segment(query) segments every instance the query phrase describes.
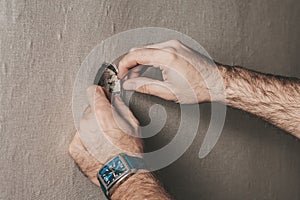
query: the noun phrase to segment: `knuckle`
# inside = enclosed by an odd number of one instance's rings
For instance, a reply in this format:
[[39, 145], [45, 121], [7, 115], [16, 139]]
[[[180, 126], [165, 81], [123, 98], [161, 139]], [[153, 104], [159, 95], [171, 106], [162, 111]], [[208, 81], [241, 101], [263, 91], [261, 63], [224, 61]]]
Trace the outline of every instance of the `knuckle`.
[[[154, 56], [157, 52], [158, 54], [158, 50], [154, 49], [147, 49], [147, 51], [145, 51], [146, 54], [146, 52], [150, 55], [148, 56]], [[143, 53], [141, 56], [145, 56]]]
[[143, 57], [145, 53], [145, 50], [140, 50], [142, 51], [137, 51], [131, 52], [127, 55], [129, 56], [139, 58], [139, 57]]
[[126, 54], [122, 56], [123, 57], [119, 60], [118, 65], [118, 67], [122, 66], [123, 67], [126, 63], [128, 59], [129, 59], [133, 52], [130, 52]]
[[125, 55], [118, 63], [118, 67], [123, 66], [124, 65], [124, 61]]
[[143, 93], [149, 93], [149, 85], [145, 84], [147, 85], [144, 85], [140, 87], [140, 91]]
[[73, 152], [72, 142], [68, 147], [68, 151], [71, 156], [72, 156]]
[[167, 47], [163, 49], [171, 53], [175, 53], [178, 51], [173, 47]]
[[76, 157], [76, 150], [73, 143], [71, 143], [68, 148], [68, 151], [71, 157], [74, 158]]
[[137, 50], [139, 48], [136, 47], [134, 47], [130, 49], [129, 52], [132, 52]]
[[169, 53], [168, 56], [169, 60], [172, 61], [178, 59], [178, 55], [175, 53]]
[[173, 46], [177, 48], [181, 46], [182, 44], [179, 40], [175, 39], [170, 41]]

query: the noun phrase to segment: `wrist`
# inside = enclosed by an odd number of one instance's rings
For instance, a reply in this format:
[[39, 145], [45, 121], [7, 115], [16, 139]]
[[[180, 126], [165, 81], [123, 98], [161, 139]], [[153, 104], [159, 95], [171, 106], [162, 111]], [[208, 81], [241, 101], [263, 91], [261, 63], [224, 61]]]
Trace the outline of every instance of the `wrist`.
[[151, 200], [153, 199], [170, 200], [169, 196], [161, 186], [151, 172], [141, 172], [135, 174], [131, 176], [125, 181], [115, 189], [111, 197], [112, 200], [128, 199], [135, 200], [146, 199]]
[[263, 89], [265, 87], [263, 81], [260, 81], [265, 78], [263, 74], [253, 71], [237, 66], [219, 65], [218, 68], [223, 81], [224, 93], [224, 103], [230, 106], [241, 109], [246, 105], [250, 98], [254, 101], [255, 100], [254, 96], [258, 95], [260, 93], [257, 91], [255, 91], [255, 88], [259, 88]]
[[219, 63], [215, 63], [217, 68], [217, 73], [218, 73], [215, 77], [214, 84], [212, 84], [212, 88], [210, 91], [211, 97], [211, 101], [216, 101], [220, 102], [227, 103], [227, 99], [228, 79], [228, 68], [232, 67], [231, 66], [223, 65]]
[[141, 179], [145, 176], [146, 176], [146, 172], [142, 173], [139, 173], [133, 174], [127, 178], [125, 179], [119, 184], [113, 187], [111, 191], [111, 200], [117, 200], [121, 199], [122, 196], [127, 195], [128, 191], [127, 190], [134, 185], [135, 185], [136, 182]]

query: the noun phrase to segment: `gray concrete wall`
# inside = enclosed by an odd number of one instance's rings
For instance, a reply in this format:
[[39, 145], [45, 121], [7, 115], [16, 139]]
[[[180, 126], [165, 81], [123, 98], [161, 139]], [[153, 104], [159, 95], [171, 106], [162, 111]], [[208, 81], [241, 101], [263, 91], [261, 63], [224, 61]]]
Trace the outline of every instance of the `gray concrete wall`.
[[[253, 69], [266, 72], [299, 77], [300, 73], [298, 61], [300, 36], [299, 19], [300, 4], [298, 0], [272, 1], [215, 0], [165, 1], [160, 0], [146, 1], [131, 1], [127, 0], [109, 1], [52, 1], [0, 0], [0, 100], [1, 121], [0, 131], [0, 199], [104, 199], [100, 191], [80, 173], [67, 153], [67, 147], [74, 131], [71, 109], [72, 88], [76, 74], [83, 60], [96, 44], [113, 34], [130, 29], [145, 26], [156, 26], [170, 28], [187, 34], [202, 44], [214, 59], [222, 63], [243, 65]], [[209, 118], [209, 105], [205, 104], [200, 106], [204, 114], [200, 123], [199, 136], [185, 154], [174, 164], [158, 172], [166, 187], [176, 199], [300, 199], [300, 143], [280, 130], [251, 115], [237, 110], [229, 109], [223, 133], [213, 152], [203, 160], [199, 160], [197, 155]], [[170, 140], [177, 121], [176, 105], [140, 95], [134, 95], [131, 107], [144, 124], [148, 121], [142, 113], [144, 105], [149, 105], [154, 102], [160, 103], [173, 113], [173, 117], [168, 118], [168, 127], [164, 128], [160, 134], [146, 142], [148, 149], [159, 147]]]

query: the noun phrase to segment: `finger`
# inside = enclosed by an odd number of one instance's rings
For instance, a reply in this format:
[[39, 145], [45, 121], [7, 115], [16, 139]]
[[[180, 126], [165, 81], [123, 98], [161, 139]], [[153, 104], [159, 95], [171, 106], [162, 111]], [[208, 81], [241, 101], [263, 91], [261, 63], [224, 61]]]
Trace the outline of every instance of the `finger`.
[[127, 72], [134, 67], [139, 64], [144, 65], [153, 65], [153, 67], [155, 67], [168, 66], [177, 56], [176, 54], [172, 54], [171, 52], [159, 49], [151, 49], [145, 48], [143, 49], [138, 49], [127, 54], [120, 60], [118, 67], [119, 71], [118, 76], [120, 79], [124, 77]]
[[139, 77], [137, 78], [129, 79], [123, 83], [123, 88], [126, 90], [133, 90], [146, 94], [157, 96], [164, 99], [169, 100], [176, 100], [176, 97], [174, 93], [172, 93], [170, 88], [165, 83], [161, 81], [148, 78], [144, 77]]
[[146, 48], [145, 46], [141, 47], [135, 47], [130, 49], [129, 52], [136, 51], [136, 50]]
[[159, 43], [148, 45], [145, 46], [145, 48], [151, 48], [162, 49], [168, 47], [173, 47], [172, 44], [172, 40], [168, 40], [170, 41], [167, 41]]
[[101, 125], [105, 125], [107, 126], [112, 123], [111, 122], [113, 118], [112, 107], [108, 99], [107, 98], [105, 93], [102, 87], [94, 85], [92, 86], [90, 86], [87, 90], [87, 94], [89, 103], [96, 117], [97, 121], [101, 123]]
[[95, 107], [96, 105], [100, 107], [101, 108], [105, 108], [110, 107], [110, 103], [106, 96], [105, 92], [102, 87], [95, 85], [93, 85], [89, 87], [88, 86], [87, 93], [88, 100], [92, 110], [95, 111], [96, 107]]
[[129, 73], [128, 78], [131, 79], [129, 78], [134, 78], [138, 77], [143, 73], [146, 71], [147, 68], [148, 67], [143, 65], [139, 65], [135, 67], [130, 70]]
[[138, 77], [140, 75], [143, 68], [143, 65], [139, 65], [135, 67], [130, 70], [129, 69], [128, 75], [129, 80], [131, 78]]
[[104, 132], [102, 133], [108, 136], [106, 131], [114, 129], [117, 127], [122, 129], [123, 130], [128, 131], [128, 125], [121, 119], [120, 115], [116, 112], [115, 113], [114, 109], [106, 97], [105, 92], [103, 88], [98, 86], [92, 86], [88, 88], [88, 96], [90, 104], [94, 113], [95, 117], [100, 129]]
[[146, 45], [142, 47], [139, 47], [131, 48], [130, 51], [134, 51], [138, 49], [147, 48], [163, 49], [166, 48], [170, 47], [177, 48], [183, 44], [178, 40], [174, 39], [172, 40], [170, 40], [158, 43]]
[[[136, 47], [131, 48], [129, 51], [130, 52], [138, 50], [138, 49], [151, 48], [150, 46], [155, 45], [154, 43], [150, 43], [144, 46]], [[161, 43], [156, 43], [159, 44]]]
[[131, 111], [128, 107], [119, 96], [116, 96], [114, 99], [114, 100], [113, 104], [117, 111], [119, 112], [123, 119], [126, 119], [130, 124], [134, 126], [138, 126], [139, 124], [139, 122]]

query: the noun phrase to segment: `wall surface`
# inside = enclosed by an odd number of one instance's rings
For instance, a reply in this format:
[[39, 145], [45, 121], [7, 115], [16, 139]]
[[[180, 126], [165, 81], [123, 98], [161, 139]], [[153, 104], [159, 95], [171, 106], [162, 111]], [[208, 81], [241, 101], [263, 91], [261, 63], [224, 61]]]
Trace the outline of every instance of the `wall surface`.
[[[203, 45], [213, 58], [221, 63], [242, 65], [255, 70], [283, 75], [300, 77], [300, 71], [298, 57], [300, 52], [299, 1], [295, 0], [246, 1], [242, 0], [207, 0], [173, 1], [155, 0], [81, 1], [0, 0], [0, 123], [0, 200], [35, 199], [70, 199], [75, 200], [104, 199], [102, 193], [82, 175], [69, 156], [67, 150], [68, 145], [75, 130], [71, 111], [72, 89], [76, 74], [84, 58], [100, 41], [116, 33], [137, 27], [154, 26], [170, 28], [189, 35]], [[300, 199], [300, 142], [282, 131], [251, 115], [234, 109], [229, 108], [223, 133], [215, 148], [205, 159], [201, 160], [197, 156], [209, 119], [209, 105], [204, 103], [201, 107], [204, 117], [200, 120], [199, 136], [185, 154], [170, 166], [157, 172], [169, 192], [177, 199]], [[146, 141], [147, 149], [157, 148], [169, 141], [178, 121], [176, 105], [142, 95], [136, 94], [131, 102], [131, 107], [142, 122], [147, 124], [147, 118], [143, 114], [148, 104], [159, 103], [173, 114], [167, 119], [167, 124], [160, 134]]]

